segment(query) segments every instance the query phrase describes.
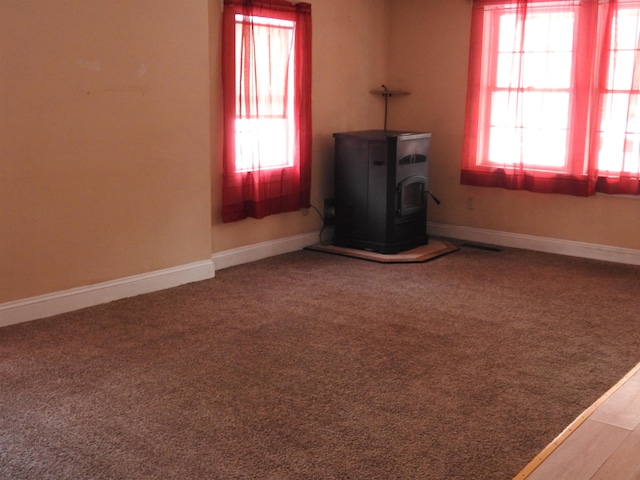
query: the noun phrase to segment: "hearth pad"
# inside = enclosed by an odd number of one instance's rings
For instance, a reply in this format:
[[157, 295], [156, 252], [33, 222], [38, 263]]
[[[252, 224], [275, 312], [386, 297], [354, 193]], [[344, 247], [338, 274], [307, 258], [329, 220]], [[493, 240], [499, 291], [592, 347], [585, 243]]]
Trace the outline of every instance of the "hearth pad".
[[457, 251], [458, 247], [447, 241], [443, 240], [430, 238], [428, 244], [394, 254], [386, 254], [365, 250], [342, 247], [329, 244], [317, 244], [306, 247], [304, 249], [340, 255], [383, 263], [421, 263]]

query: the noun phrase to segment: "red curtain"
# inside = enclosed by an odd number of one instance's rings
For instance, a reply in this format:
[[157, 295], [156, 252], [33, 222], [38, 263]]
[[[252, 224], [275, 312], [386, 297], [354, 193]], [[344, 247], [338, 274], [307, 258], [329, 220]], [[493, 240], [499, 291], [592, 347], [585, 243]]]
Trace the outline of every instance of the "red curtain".
[[473, 0], [469, 72], [461, 180], [463, 184], [587, 196], [597, 192], [639, 194], [638, 185], [640, 150], [640, 108], [637, 113], [640, 72], [639, 38], [640, 0]]
[[310, 206], [311, 171], [311, 6], [307, 3], [292, 4], [283, 0], [224, 0], [222, 46], [223, 124], [224, 129], [223, 156], [222, 218], [225, 223], [249, 217], [260, 218], [277, 213], [293, 211]]

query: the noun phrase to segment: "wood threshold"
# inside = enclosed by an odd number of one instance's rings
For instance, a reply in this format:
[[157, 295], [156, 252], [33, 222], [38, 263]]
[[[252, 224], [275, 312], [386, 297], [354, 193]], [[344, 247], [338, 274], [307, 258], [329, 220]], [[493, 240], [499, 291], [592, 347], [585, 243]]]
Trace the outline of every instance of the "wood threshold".
[[578, 417], [561, 433], [516, 475], [512, 480], [521, 480], [525, 479], [571, 435], [584, 421], [588, 419], [590, 415], [630, 379], [635, 374], [640, 370], [640, 363], [639, 363], [621, 379]]

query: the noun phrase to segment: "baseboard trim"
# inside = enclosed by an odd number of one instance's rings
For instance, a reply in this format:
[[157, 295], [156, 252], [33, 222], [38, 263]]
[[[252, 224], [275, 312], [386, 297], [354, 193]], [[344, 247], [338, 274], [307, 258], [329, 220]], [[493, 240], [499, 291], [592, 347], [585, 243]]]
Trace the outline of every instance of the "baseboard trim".
[[318, 242], [318, 233], [298, 235], [224, 251], [212, 255], [211, 259], [203, 261], [92, 285], [0, 304], [0, 327], [39, 319], [142, 294], [154, 292], [192, 282], [214, 278], [216, 270], [254, 261], [302, 249]]
[[[318, 233], [309, 233], [237, 248], [216, 253], [208, 260], [119, 279], [102, 283], [0, 304], [0, 327], [47, 317], [146, 293], [157, 291], [187, 283], [213, 278], [217, 270], [303, 249], [305, 247], [318, 243]], [[640, 250], [622, 248], [476, 228], [428, 222], [427, 229], [429, 235], [506, 247], [519, 248], [557, 254], [635, 265], [640, 265]]]
[[215, 274], [214, 263], [210, 260], [206, 260], [188, 264], [92, 285], [0, 304], [0, 327], [30, 321], [105, 303], [142, 294], [161, 290], [197, 281], [213, 278]]
[[640, 250], [631, 249], [542, 237], [468, 227], [428, 222], [427, 229], [429, 235], [493, 245], [525, 249], [557, 254], [635, 265], [640, 265]]
[[319, 242], [319, 236], [317, 232], [316, 233], [302, 234], [246, 246], [219, 252], [212, 255], [212, 259], [214, 263], [216, 271], [226, 268], [267, 258], [273, 256], [287, 253], [299, 250]]

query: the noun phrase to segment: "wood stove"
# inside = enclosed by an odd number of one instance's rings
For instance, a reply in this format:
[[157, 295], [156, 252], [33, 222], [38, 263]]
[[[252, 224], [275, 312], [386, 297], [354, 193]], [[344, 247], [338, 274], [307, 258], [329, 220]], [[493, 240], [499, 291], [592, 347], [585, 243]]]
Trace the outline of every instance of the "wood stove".
[[391, 254], [411, 249], [428, 242], [426, 229], [427, 205], [428, 153], [431, 134], [427, 133], [380, 130], [335, 133], [335, 228], [334, 245], [375, 251], [380, 253]]

